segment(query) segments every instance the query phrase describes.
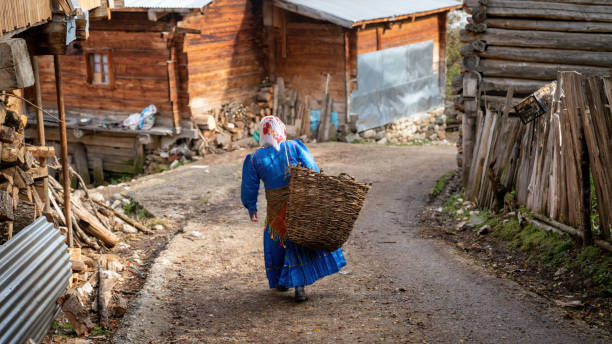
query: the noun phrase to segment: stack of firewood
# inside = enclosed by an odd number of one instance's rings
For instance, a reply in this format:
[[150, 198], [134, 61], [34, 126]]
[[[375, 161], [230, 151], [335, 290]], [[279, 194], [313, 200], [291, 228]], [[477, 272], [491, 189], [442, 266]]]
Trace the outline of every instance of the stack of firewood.
[[53, 149], [44, 149], [37, 147], [27, 147], [25, 143], [24, 128], [28, 118], [8, 109], [4, 104], [0, 102], [0, 221], [5, 221], [8, 237], [11, 238], [13, 230], [13, 222], [16, 218], [16, 212], [21, 200], [34, 204], [34, 211], [32, 218], [42, 215], [44, 205], [39, 196], [42, 185], [42, 178], [47, 177], [47, 168], [38, 166], [35, 157], [44, 157], [53, 153]]
[[[114, 209], [107, 205], [101, 197], [95, 198], [89, 191], [80, 177], [71, 167], [70, 170], [71, 177], [75, 177], [79, 182], [80, 189], [74, 190], [71, 194], [71, 220], [75, 247], [88, 247], [98, 250], [102, 247], [112, 248], [118, 243], [119, 239], [113, 232], [118, 230], [125, 223], [144, 233], [152, 233], [149, 229], [137, 221], [129, 217], [119, 210]], [[65, 232], [67, 224], [64, 214], [64, 204], [63, 189], [59, 182], [50, 177], [49, 180], [49, 195], [52, 211], [48, 214], [59, 228]]]

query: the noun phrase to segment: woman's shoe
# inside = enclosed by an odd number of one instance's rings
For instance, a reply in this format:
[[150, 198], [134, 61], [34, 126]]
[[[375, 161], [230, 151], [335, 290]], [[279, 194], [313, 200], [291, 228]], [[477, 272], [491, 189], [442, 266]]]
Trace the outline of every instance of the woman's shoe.
[[296, 287], [295, 288], [295, 301], [299, 303], [299, 302], [303, 302], [307, 300], [308, 300], [308, 298], [305, 292], [304, 286], [298, 286]]
[[285, 292], [289, 290], [287, 287], [279, 285], [279, 286], [276, 287], [276, 290], [280, 292]]

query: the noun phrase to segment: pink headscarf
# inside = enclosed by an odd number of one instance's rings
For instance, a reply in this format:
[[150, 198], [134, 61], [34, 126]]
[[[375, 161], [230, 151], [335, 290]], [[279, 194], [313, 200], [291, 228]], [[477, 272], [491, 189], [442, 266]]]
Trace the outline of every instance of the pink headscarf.
[[286, 140], [286, 130], [285, 126], [282, 121], [278, 118], [274, 116], [265, 116], [261, 121], [259, 125], [260, 137], [260, 146], [265, 147], [272, 146], [278, 151], [280, 151], [280, 144]]

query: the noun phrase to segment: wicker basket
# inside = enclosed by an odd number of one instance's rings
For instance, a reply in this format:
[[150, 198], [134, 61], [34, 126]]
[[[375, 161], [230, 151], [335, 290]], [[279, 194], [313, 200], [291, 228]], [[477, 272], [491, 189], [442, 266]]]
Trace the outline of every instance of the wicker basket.
[[328, 176], [299, 166], [291, 166], [290, 173], [289, 197], [287, 211], [287, 228], [289, 239], [295, 243], [315, 250], [333, 251], [341, 247], [347, 240], [362, 207], [370, 186], [356, 181], [351, 177], [345, 174], [338, 176]]

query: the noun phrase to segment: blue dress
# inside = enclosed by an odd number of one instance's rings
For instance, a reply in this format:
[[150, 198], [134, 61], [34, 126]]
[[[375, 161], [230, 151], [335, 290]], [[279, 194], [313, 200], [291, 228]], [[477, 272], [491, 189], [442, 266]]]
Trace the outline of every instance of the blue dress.
[[[340, 248], [333, 252], [318, 251], [294, 244], [289, 240], [278, 235], [270, 225], [268, 218], [264, 232], [264, 254], [266, 271], [270, 288], [281, 286], [289, 288], [313, 284], [319, 279], [337, 272], [347, 264]], [[262, 180], [267, 191], [285, 187], [289, 184], [288, 166], [288, 159], [293, 166], [300, 163], [304, 166], [318, 172], [319, 170], [311, 154], [303, 143], [298, 140], [281, 142], [281, 150], [277, 151], [272, 147], [261, 148], [246, 157], [243, 167], [241, 194], [242, 203], [248, 210], [251, 217], [257, 209], [257, 200], [260, 182]]]

